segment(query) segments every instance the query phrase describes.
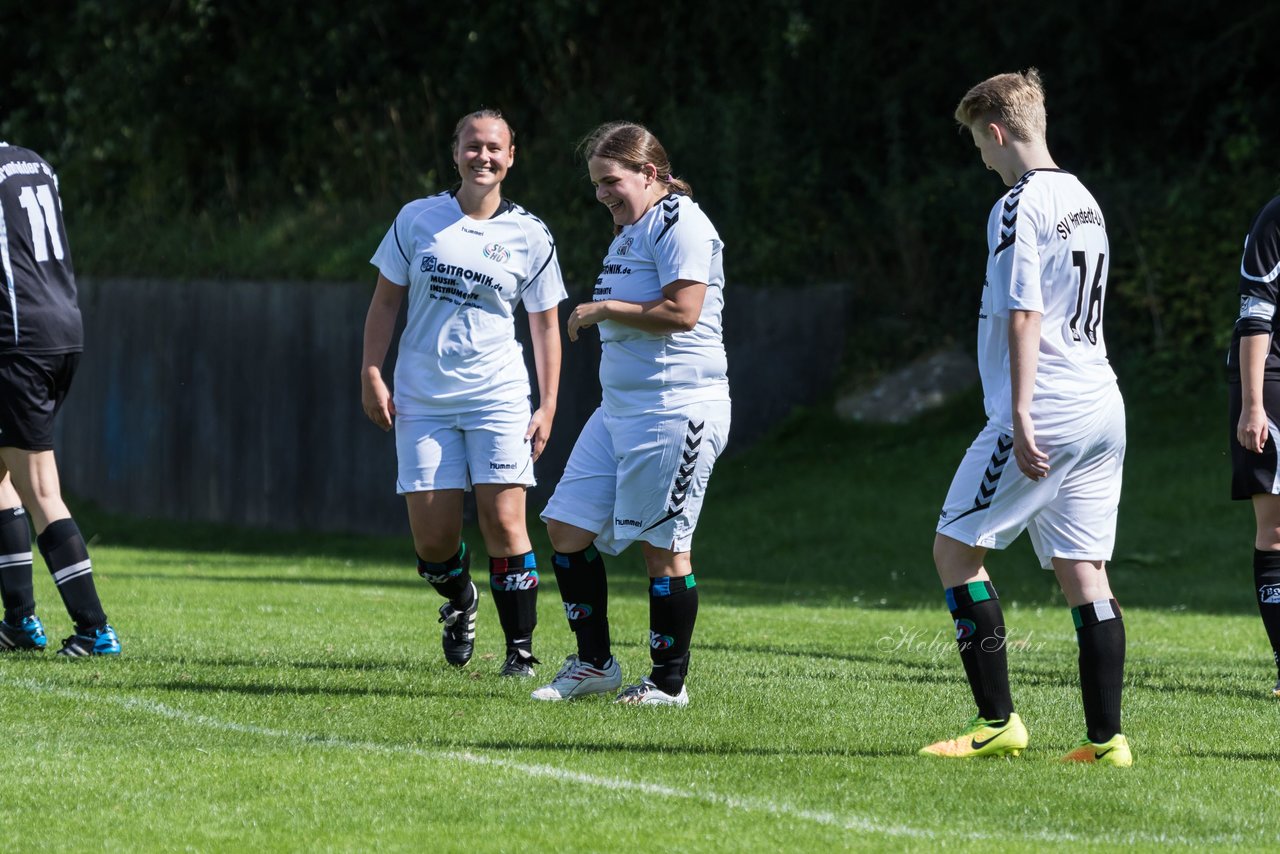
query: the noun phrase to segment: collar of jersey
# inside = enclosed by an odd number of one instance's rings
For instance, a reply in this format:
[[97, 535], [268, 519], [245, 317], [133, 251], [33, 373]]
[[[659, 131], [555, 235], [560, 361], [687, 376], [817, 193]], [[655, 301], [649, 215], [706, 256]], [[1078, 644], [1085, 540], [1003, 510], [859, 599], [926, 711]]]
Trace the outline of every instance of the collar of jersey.
[[[509, 211], [514, 207], [514, 203], [504, 198], [503, 198], [495, 212], [489, 219], [493, 219]], [[454, 187], [448, 191], [449, 196], [456, 201], [458, 188]]]

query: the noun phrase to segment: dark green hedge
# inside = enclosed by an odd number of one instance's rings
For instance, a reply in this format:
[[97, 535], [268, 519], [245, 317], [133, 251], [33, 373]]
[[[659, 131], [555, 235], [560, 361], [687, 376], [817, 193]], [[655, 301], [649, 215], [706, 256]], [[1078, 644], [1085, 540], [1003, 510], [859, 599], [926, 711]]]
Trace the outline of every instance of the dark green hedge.
[[80, 270], [101, 274], [236, 275], [306, 278], [368, 278], [367, 258], [401, 202], [449, 185], [448, 137], [457, 116], [482, 104], [502, 107], [518, 129], [519, 158], [508, 191], [553, 226], [569, 280], [589, 283], [608, 228], [573, 153], [575, 142], [599, 121], [628, 117], [651, 125], [724, 234], [733, 280], [775, 286], [823, 280], [849, 282], [867, 329], [862, 359], [885, 362], [948, 338], [968, 339], [982, 274], [984, 217], [1002, 189], [950, 118], [967, 86], [992, 73], [1038, 65], [1049, 89], [1050, 143], [1060, 165], [1080, 174], [1099, 198], [1109, 219], [1114, 261], [1107, 327], [1113, 351], [1183, 371], [1214, 365], [1231, 316], [1238, 249], [1251, 215], [1277, 188], [1275, 83], [1267, 57], [1280, 33], [1280, 8], [1273, 4], [1208, 4], [1105, 0], [1084, 4], [933, 3], [746, 0], [631, 5], [579, 0], [468, 4], [315, 0], [306, 4], [203, 0], [7, 4], [0, 27], [0, 136], [38, 149], [59, 168]]

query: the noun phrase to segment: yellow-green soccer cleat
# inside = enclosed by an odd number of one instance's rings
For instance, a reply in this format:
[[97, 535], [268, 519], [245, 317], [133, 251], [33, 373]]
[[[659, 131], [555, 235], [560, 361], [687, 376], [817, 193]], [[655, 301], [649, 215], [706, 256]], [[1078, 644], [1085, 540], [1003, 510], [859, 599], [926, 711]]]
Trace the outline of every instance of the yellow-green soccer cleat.
[[1016, 756], [1028, 746], [1028, 733], [1019, 716], [1014, 712], [1002, 727], [977, 716], [971, 720], [969, 727], [962, 735], [952, 739], [935, 743], [921, 749], [918, 755], [959, 759], [979, 757]]
[[1099, 744], [1085, 739], [1073, 750], [1061, 758], [1063, 762], [1089, 763], [1119, 767], [1130, 767], [1133, 763], [1133, 757], [1126, 737], [1122, 734], [1116, 734], [1106, 742]]

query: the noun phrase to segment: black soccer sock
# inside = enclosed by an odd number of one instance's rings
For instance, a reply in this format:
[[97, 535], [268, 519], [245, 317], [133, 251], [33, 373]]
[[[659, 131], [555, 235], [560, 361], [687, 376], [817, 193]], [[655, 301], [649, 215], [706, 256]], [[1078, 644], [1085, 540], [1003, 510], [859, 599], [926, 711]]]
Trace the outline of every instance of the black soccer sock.
[[1255, 584], [1262, 621], [1271, 644], [1279, 678], [1280, 678], [1280, 552], [1272, 551], [1261, 551], [1255, 549], [1253, 562]]
[[1121, 732], [1121, 698], [1126, 646], [1125, 631], [1121, 612], [1115, 599], [1109, 599], [1085, 604], [1071, 609], [1079, 647], [1079, 665], [1083, 704], [1089, 741], [1100, 744]]
[[579, 659], [598, 667], [603, 666], [611, 656], [608, 617], [608, 588], [604, 562], [594, 545], [582, 551], [569, 553], [554, 552], [553, 567], [569, 624], [576, 637]]
[[458, 552], [443, 563], [429, 562], [418, 556], [418, 574], [430, 583], [436, 591], [449, 600], [457, 608], [464, 609], [472, 605], [471, 578], [469, 573], [470, 555], [465, 543], [460, 543]]
[[3, 620], [15, 627], [28, 617], [34, 614], [35, 608], [32, 573], [31, 533], [27, 516], [22, 506], [0, 510], [0, 598], [3, 602], [4, 613]]
[[662, 577], [650, 579], [650, 652], [652, 663], [651, 679], [659, 689], [670, 695], [680, 694], [688, 671], [690, 643], [698, 611], [698, 594], [694, 574], [683, 577]]
[[509, 557], [490, 558], [490, 578], [492, 593], [508, 647], [532, 651], [532, 637], [537, 621], [537, 599], [539, 576], [534, 552]]
[[93, 579], [91, 563], [85, 542], [74, 520], [67, 518], [50, 523], [37, 538], [37, 544], [78, 633], [88, 634], [105, 626], [107, 622]]
[[991, 721], [1006, 721], [1013, 710], [1008, 678], [1005, 625], [1001, 606], [993, 586], [987, 581], [975, 581], [945, 590], [945, 595], [956, 629], [956, 640], [964, 668], [981, 718]]

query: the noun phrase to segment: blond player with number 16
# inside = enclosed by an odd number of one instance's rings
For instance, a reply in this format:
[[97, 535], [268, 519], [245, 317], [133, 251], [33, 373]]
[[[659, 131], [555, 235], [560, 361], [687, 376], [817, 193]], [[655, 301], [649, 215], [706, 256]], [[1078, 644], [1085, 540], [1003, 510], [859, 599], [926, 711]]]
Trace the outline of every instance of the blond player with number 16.
[[922, 748], [923, 755], [950, 758], [1018, 754], [1028, 746], [1028, 733], [1012, 704], [1007, 668], [1006, 629], [1000, 603], [984, 564], [989, 549], [1004, 549], [1026, 529], [1042, 567], [1054, 571], [1075, 623], [1087, 737], [1063, 760], [1124, 766], [1133, 760], [1119, 723], [1125, 648], [1124, 624], [1104, 567], [1113, 550], [1126, 440], [1124, 405], [1106, 351], [1101, 324], [1110, 254], [1105, 221], [1096, 200], [1076, 177], [1058, 168], [1047, 148], [1044, 92], [1037, 71], [994, 76], [967, 92], [954, 116], [970, 133], [985, 165], [1010, 188], [992, 209], [987, 226], [987, 265], [978, 322], [978, 356], [988, 422], [967, 452], [954, 477], [937, 525], [933, 556], [956, 630], [957, 646], [979, 712], [962, 735]]

